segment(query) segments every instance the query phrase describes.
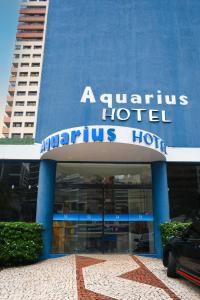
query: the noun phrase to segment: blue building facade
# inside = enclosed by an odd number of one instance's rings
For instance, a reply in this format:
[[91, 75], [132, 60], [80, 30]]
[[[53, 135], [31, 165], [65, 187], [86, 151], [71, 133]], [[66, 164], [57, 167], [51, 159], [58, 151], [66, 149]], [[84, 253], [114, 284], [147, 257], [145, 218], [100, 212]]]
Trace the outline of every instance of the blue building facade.
[[[192, 1], [124, 0], [82, 0], [78, 1], [50, 0], [49, 7], [37, 127], [36, 142], [41, 144], [41, 157], [37, 206], [37, 221], [45, 226], [44, 238], [45, 244], [44, 257], [48, 257], [49, 253], [57, 254], [83, 252], [132, 252], [162, 256], [162, 251], [159, 224], [170, 220], [169, 207], [167, 166], [169, 162], [190, 163], [199, 163], [200, 134], [199, 107], [200, 87], [198, 83], [200, 75], [200, 38], [199, 34], [200, 18], [199, 12], [200, 4], [197, 0]], [[195, 205], [198, 210], [199, 197]]]

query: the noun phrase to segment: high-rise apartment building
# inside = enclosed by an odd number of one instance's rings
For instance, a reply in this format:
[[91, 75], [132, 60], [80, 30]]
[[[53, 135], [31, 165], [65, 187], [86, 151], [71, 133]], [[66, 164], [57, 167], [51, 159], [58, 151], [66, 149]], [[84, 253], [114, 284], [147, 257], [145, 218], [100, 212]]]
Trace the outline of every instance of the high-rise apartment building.
[[5, 109], [5, 115], [3, 121], [2, 134], [4, 137], [15, 138], [34, 138], [36, 125], [39, 93], [43, 56], [43, 52], [45, 36], [45, 29], [48, 5], [48, 0], [22, 0], [19, 15], [15, 47], [9, 82], [7, 101]]

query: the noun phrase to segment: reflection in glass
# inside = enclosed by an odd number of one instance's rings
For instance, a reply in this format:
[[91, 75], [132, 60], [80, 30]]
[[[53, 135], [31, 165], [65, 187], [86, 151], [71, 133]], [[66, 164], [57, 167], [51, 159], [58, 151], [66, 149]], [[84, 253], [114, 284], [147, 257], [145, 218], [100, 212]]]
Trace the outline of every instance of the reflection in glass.
[[4, 162], [0, 162], [0, 221], [35, 221], [36, 211], [37, 190], [39, 171], [39, 162], [33, 162], [29, 163], [21, 161], [6, 161]]
[[73, 163], [59, 163], [57, 165], [56, 182], [58, 187], [65, 183], [66, 184], [116, 184], [118, 185], [123, 184], [129, 185], [140, 186], [142, 185], [151, 186], [151, 169], [150, 165], [146, 164], [89, 164], [81, 163], [83, 164]]
[[170, 212], [170, 218], [174, 221], [180, 221], [184, 222], [192, 220], [198, 216], [200, 217], [200, 165], [198, 164], [169, 163], [168, 166], [168, 182], [169, 190]]
[[102, 234], [102, 222], [86, 222], [53, 221], [53, 240], [52, 253], [96, 253], [100, 252], [109, 253], [154, 253], [153, 222], [104, 222], [104, 234]]
[[57, 253], [112, 252], [145, 252], [149, 253], [154, 251], [153, 231], [152, 227], [153, 215], [151, 181], [151, 172], [150, 165], [94, 164], [69, 164], [59, 163], [57, 166], [53, 230], [53, 243], [52, 252]]

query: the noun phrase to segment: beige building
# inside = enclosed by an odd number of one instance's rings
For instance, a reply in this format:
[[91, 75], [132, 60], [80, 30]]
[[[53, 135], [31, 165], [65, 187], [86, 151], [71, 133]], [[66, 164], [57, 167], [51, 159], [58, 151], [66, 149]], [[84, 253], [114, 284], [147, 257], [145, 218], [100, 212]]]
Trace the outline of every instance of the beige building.
[[7, 101], [5, 109], [5, 114], [3, 119], [2, 136], [6, 138], [34, 138], [35, 134], [37, 115], [38, 104], [40, 85], [45, 35], [45, 29], [48, 5], [48, 0], [22, 0], [19, 15], [15, 47], [9, 82]]

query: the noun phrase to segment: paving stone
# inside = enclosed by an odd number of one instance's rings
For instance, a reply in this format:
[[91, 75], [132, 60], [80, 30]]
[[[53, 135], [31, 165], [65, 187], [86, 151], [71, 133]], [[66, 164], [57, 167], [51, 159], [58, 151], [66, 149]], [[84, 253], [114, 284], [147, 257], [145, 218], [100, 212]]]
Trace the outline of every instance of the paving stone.
[[166, 270], [163, 266], [161, 260], [152, 258], [127, 255], [118, 255], [84, 254], [82, 255], [73, 255], [55, 259], [51, 259], [32, 265], [22, 267], [3, 269], [0, 273], [0, 300], [92, 300], [109, 300], [113, 299], [124, 300], [170, 300], [200, 300], [200, 288], [185, 280], [180, 278], [176, 279], [168, 278], [166, 274]]

